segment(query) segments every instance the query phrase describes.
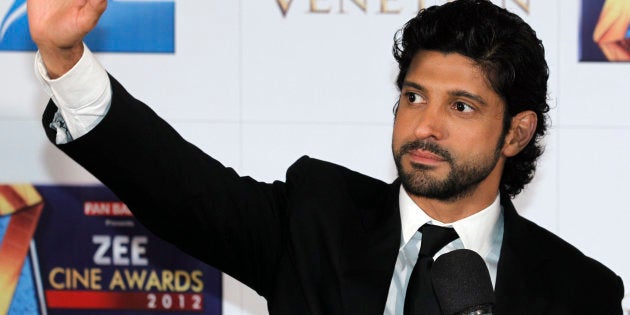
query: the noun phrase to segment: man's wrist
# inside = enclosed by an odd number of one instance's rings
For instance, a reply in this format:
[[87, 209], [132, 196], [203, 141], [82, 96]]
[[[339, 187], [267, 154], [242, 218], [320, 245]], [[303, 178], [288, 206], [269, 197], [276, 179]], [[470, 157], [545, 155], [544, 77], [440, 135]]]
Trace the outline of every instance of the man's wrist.
[[38, 47], [41, 58], [46, 68], [47, 76], [51, 79], [59, 78], [73, 68], [76, 63], [81, 59], [84, 51], [84, 47], [83, 43], [80, 43], [72, 47], [63, 49], [59, 48], [42, 46], [44, 47]]

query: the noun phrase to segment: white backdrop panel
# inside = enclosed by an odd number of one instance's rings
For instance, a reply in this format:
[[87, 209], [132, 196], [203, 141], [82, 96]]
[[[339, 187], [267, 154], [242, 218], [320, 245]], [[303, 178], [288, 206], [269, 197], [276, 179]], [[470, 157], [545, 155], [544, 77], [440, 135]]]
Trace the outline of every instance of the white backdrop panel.
[[630, 63], [578, 62], [579, 27], [580, 9], [578, 1], [561, 1], [561, 9], [563, 13], [561, 17], [560, 31], [562, 35], [560, 43], [560, 65], [559, 69], [560, 85], [558, 96], [560, 103], [558, 108], [559, 114], [558, 123], [563, 126], [630, 126], [630, 108], [627, 104], [625, 95], [628, 88], [627, 79], [630, 68]]
[[100, 54], [100, 59], [105, 66], [133, 95], [149, 104], [161, 115], [168, 120], [189, 121], [235, 122], [240, 118], [239, 97], [240, 68], [239, 1], [177, 1], [175, 13], [175, 54], [126, 54], [116, 53]]
[[[176, 2], [176, 54], [98, 54], [99, 58], [109, 71], [124, 84], [133, 95], [149, 104], [187, 139], [240, 173], [265, 181], [283, 179], [287, 167], [304, 154], [334, 162], [389, 182], [395, 177], [390, 147], [392, 107], [398, 95], [394, 83], [397, 70], [391, 52], [393, 34], [423, 5], [442, 4], [444, 0], [385, 0], [381, 1], [323, 0], [293, 0], [283, 17], [281, 3], [289, 0], [257, 1], [188, 1]], [[626, 283], [630, 283], [630, 265], [622, 247], [628, 239], [623, 232], [630, 215], [622, 197], [630, 186], [625, 179], [630, 171], [625, 162], [630, 157], [628, 108], [624, 102], [626, 91], [624, 83], [630, 64], [614, 63], [578, 63], [579, 1], [517, 0], [494, 1], [522, 16], [537, 32], [544, 42], [551, 75], [549, 83], [553, 126], [546, 140], [547, 150], [540, 162], [535, 179], [515, 201], [521, 213], [554, 232], [622, 275]], [[0, 182], [67, 183], [92, 183], [96, 180], [47, 143], [41, 130], [39, 118], [46, 100], [32, 74], [32, 53], [3, 53], [0, 62], [3, 70], [0, 82], [5, 89], [0, 101]], [[226, 314], [266, 314], [263, 300], [231, 279], [225, 279]], [[518, 3], [527, 4], [526, 11]], [[609, 239], [620, 240], [610, 244]]]
[[[329, 8], [330, 12], [313, 13], [308, 1], [294, 1], [284, 18], [278, 5], [263, 1], [243, 1], [243, 116], [246, 121], [264, 121], [391, 122], [391, 110], [397, 98], [394, 82], [395, 68], [391, 54], [393, 34], [410, 15], [386, 14], [378, 13], [378, 2], [369, 2], [365, 12], [350, 1], [319, 1], [316, 9]], [[342, 2], [345, 9], [344, 13], [339, 12]]]
[[395, 171], [391, 151], [391, 125], [383, 124], [358, 124], [354, 125], [344, 124], [250, 124], [244, 125], [243, 154], [243, 169], [245, 173], [255, 173], [258, 180], [269, 182], [276, 180], [284, 180], [287, 168], [303, 155], [308, 155], [314, 158], [331, 161], [350, 168], [356, 171], [390, 182], [395, 178]]
[[558, 140], [556, 128], [550, 128], [545, 139], [545, 152], [539, 159], [537, 166], [536, 173], [531, 183], [513, 200], [516, 208], [520, 214], [535, 222], [539, 225], [551, 231], [557, 231], [559, 222], [558, 205], [558, 177], [557, 164], [559, 163], [558, 156]]
[[29, 53], [13, 52], [0, 52], [0, 84], [3, 92], [0, 98], [0, 121], [9, 120], [39, 119], [43, 106], [47, 100], [34, 76], [33, 65], [33, 55]]
[[61, 183], [72, 184], [92, 183], [97, 182], [95, 178], [51, 144], [43, 134], [41, 120], [31, 119], [1, 119], [0, 124], [0, 168], [0, 183]]

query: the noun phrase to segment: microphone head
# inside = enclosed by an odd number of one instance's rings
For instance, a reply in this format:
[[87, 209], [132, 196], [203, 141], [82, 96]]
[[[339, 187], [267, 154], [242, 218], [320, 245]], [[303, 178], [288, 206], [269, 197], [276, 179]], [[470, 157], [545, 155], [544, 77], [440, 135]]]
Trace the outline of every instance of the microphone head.
[[481, 256], [472, 250], [464, 249], [458, 249], [442, 255], [436, 259], [431, 268], [431, 277], [435, 293], [443, 313], [449, 315], [486, 308], [495, 304], [495, 297], [491, 280], [487, 267]]

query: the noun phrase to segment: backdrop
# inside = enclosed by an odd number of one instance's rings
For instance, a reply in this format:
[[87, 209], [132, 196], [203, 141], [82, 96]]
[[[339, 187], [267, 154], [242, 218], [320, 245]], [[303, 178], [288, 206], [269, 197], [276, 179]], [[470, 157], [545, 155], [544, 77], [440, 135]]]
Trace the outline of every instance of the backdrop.
[[[109, 0], [110, 7], [94, 33], [86, 41], [95, 49], [102, 64], [138, 98], [146, 102], [190, 141], [239, 172], [265, 182], [283, 178], [287, 167], [303, 154], [338, 163], [389, 182], [396, 178], [390, 147], [393, 117], [392, 108], [398, 96], [394, 83], [397, 69], [391, 54], [393, 34], [421, 8], [446, 1], [414, 0], [288, 0], [242, 1]], [[535, 30], [545, 45], [551, 76], [549, 81], [552, 124], [534, 181], [515, 200], [520, 213], [555, 233], [620, 274], [626, 284], [630, 282], [630, 265], [627, 251], [630, 209], [626, 200], [630, 175], [630, 111], [627, 82], [630, 64], [623, 62], [628, 52], [627, 32], [617, 37], [606, 32], [606, 25], [625, 25], [626, 0], [608, 0], [607, 9], [616, 12], [609, 24], [597, 26], [604, 0], [506, 0], [494, 2], [522, 16]], [[0, 86], [4, 87], [0, 100], [0, 184], [28, 183], [58, 187], [91, 187], [99, 182], [46, 142], [39, 119], [47, 98], [33, 76], [33, 47], [28, 38], [24, 0], [0, 0]], [[223, 276], [223, 314], [266, 314], [265, 302], [252, 291]]]

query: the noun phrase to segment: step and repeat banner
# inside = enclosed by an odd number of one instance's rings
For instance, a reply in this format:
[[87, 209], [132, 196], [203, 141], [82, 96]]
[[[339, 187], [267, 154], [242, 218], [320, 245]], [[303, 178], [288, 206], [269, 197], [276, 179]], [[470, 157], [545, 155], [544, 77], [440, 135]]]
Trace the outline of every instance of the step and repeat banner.
[[75, 314], [80, 310], [82, 314], [152, 314], [156, 311], [173, 311], [179, 314], [221, 314], [221, 273], [194, 259], [153, 235], [135, 220], [128, 208], [107, 189], [101, 186], [38, 186], [24, 185], [0, 185], [0, 293], [0, 314]]
[[[399, 95], [394, 83], [398, 68], [391, 55], [394, 33], [421, 9], [447, 0], [184, 0], [109, 0], [107, 12], [85, 41], [108, 71], [136, 97], [145, 102], [191, 142], [240, 173], [267, 182], [284, 179], [286, 168], [303, 154], [340, 164], [390, 183], [397, 176], [391, 155], [392, 109]], [[267, 314], [265, 302], [251, 290], [159, 240], [133, 219], [125, 205], [90, 175], [46, 141], [39, 118], [48, 99], [33, 74], [34, 45], [29, 37], [25, 0], [0, 0], [0, 172], [0, 314], [156, 314], [160, 313]], [[604, 263], [630, 284], [630, 256], [623, 250], [630, 239], [627, 229], [630, 213], [626, 198], [630, 175], [630, 109], [626, 100], [630, 53], [630, 0], [494, 0], [497, 4], [519, 15], [533, 27], [544, 43], [550, 68], [549, 95], [551, 126], [534, 180], [514, 201], [520, 213], [575, 245], [586, 254]]]

